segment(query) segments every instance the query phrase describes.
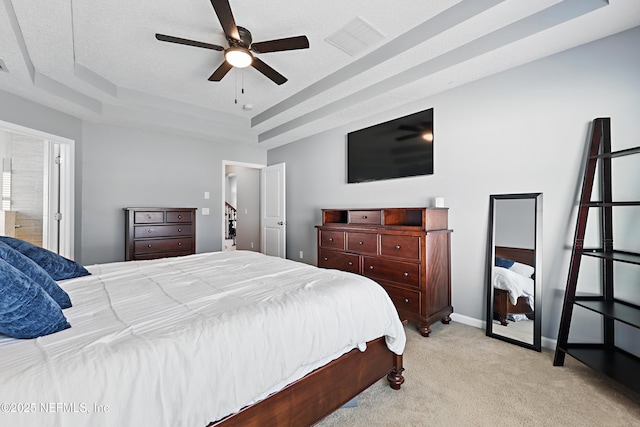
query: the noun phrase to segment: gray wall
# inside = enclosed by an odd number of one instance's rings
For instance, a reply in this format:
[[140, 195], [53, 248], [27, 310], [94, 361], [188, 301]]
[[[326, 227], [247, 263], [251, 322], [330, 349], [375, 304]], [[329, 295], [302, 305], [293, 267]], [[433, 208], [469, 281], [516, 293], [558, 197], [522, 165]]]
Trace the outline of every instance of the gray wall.
[[[226, 144], [222, 141], [211, 141], [144, 130], [87, 122], [6, 92], [0, 90], [0, 120], [74, 140], [76, 161], [75, 259], [86, 265], [124, 260], [124, 214], [121, 208], [140, 206], [197, 207], [197, 252], [220, 250], [222, 240], [221, 227], [223, 214], [220, 210], [223, 182], [222, 160], [262, 164], [266, 163], [266, 153], [263, 148], [240, 144]], [[210, 216], [202, 216], [202, 207], [210, 207]], [[204, 200], [204, 191], [210, 191], [210, 200]]]
[[[221, 209], [223, 182], [222, 160], [256, 163], [265, 163], [266, 153], [264, 149], [241, 144], [230, 144], [94, 123], [84, 123], [83, 128], [84, 147], [82, 160], [84, 169], [83, 182], [82, 261], [86, 264], [124, 260], [124, 207], [198, 207], [196, 218], [196, 252], [221, 250], [223, 213]], [[210, 216], [202, 216], [202, 207], [210, 208]], [[204, 200], [204, 191], [210, 192], [210, 199]]]
[[[288, 252], [290, 259], [300, 251], [313, 255], [304, 262], [316, 263], [316, 236], [314, 226], [321, 223], [320, 208], [359, 207], [426, 206], [437, 196], [443, 196], [448, 207], [452, 239], [452, 296], [455, 312], [468, 318], [483, 320], [485, 315], [485, 289], [484, 276], [488, 229], [489, 194], [543, 192], [543, 337], [556, 338], [569, 261], [584, 154], [591, 121], [597, 117], [612, 117], [612, 135], [614, 150], [638, 145], [640, 109], [640, 27], [629, 31], [577, 48], [423, 99], [417, 100], [403, 107], [269, 151], [268, 164], [287, 162], [287, 184]], [[434, 108], [435, 175], [348, 185], [345, 176], [345, 136], [347, 132], [430, 107]], [[631, 164], [618, 168], [617, 195], [634, 193], [637, 200], [640, 175], [636, 156], [635, 169]], [[635, 238], [620, 236], [622, 245], [639, 246], [638, 225], [630, 231]]]
[[535, 225], [536, 203], [535, 199], [495, 199], [494, 217], [495, 239], [495, 246], [501, 246], [528, 249], [534, 249], [535, 245]]

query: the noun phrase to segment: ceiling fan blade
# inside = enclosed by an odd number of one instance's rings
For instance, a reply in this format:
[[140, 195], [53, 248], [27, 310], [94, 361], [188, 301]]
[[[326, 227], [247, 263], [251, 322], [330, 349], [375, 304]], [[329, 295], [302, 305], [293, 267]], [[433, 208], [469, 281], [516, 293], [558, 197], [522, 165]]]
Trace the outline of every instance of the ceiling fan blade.
[[222, 78], [234, 67], [227, 62], [228, 61], [223, 61], [222, 63], [213, 73], [208, 79], [210, 81], [221, 81]]
[[395, 138], [396, 141], [403, 141], [415, 138], [420, 138], [420, 134], [416, 133], [408, 135], [407, 135]]
[[309, 48], [309, 42], [307, 37], [303, 35], [304, 36], [299, 36], [253, 43], [251, 46], [251, 50], [257, 53], [264, 53], [289, 50], [302, 49]]
[[217, 15], [224, 32], [227, 37], [237, 40], [241, 40], [228, 0], [211, 0], [211, 3]]
[[425, 130], [419, 127], [406, 125], [401, 125], [396, 128], [399, 130], [401, 130], [413, 132], [420, 132]]
[[162, 41], [198, 47], [220, 51], [225, 49], [221, 46], [207, 43], [170, 36], [156, 33], [156, 39]]
[[261, 60], [256, 57], [254, 57], [251, 65], [260, 72], [267, 77], [277, 84], [280, 85], [286, 82], [288, 78], [286, 78], [265, 63]]

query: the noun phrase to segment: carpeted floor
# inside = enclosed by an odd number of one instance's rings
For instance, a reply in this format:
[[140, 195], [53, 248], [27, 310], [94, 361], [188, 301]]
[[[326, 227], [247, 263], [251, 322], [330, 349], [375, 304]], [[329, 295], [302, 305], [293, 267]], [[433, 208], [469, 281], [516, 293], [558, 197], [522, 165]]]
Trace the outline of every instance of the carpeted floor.
[[640, 396], [567, 356], [564, 368], [552, 366], [553, 351], [545, 349], [540, 353], [486, 337], [483, 330], [451, 321], [450, 325], [436, 324], [431, 326], [433, 332], [429, 338], [422, 338], [411, 323], [406, 327], [407, 345], [404, 355], [405, 382], [398, 392], [388, 387], [386, 380], [381, 380], [360, 395], [357, 407], [339, 409], [317, 425], [322, 427], [341, 426], [448, 426], [506, 426], [640, 426]]

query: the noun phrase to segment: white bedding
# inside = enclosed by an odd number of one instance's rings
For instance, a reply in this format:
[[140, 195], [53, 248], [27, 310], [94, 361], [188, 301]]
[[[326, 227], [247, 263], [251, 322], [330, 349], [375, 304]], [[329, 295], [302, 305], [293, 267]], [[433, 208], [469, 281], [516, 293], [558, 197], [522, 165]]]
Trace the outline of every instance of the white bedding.
[[517, 305], [517, 299], [522, 296], [527, 298], [530, 306], [533, 307], [534, 295], [534, 280], [505, 268], [496, 266], [493, 267], [493, 286], [496, 288], [508, 291], [509, 299], [513, 305]]
[[405, 334], [395, 308], [383, 288], [367, 278], [334, 270], [323, 270], [304, 264], [251, 252], [231, 251], [157, 260], [87, 266], [93, 275], [59, 282], [69, 294], [74, 306], [63, 311], [73, 328], [33, 340], [19, 340], [0, 336], [0, 426], [204, 426], [270, 394], [352, 349], [380, 336], [385, 336], [388, 348], [397, 354], [404, 352]]

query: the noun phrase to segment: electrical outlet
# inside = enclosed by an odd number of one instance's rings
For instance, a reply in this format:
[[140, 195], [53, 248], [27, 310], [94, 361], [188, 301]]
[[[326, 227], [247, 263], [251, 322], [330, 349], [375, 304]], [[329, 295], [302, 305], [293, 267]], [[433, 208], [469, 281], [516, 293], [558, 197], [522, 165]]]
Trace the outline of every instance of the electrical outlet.
[[302, 259], [303, 259], [303, 251], [300, 251], [299, 254], [299, 258]]

